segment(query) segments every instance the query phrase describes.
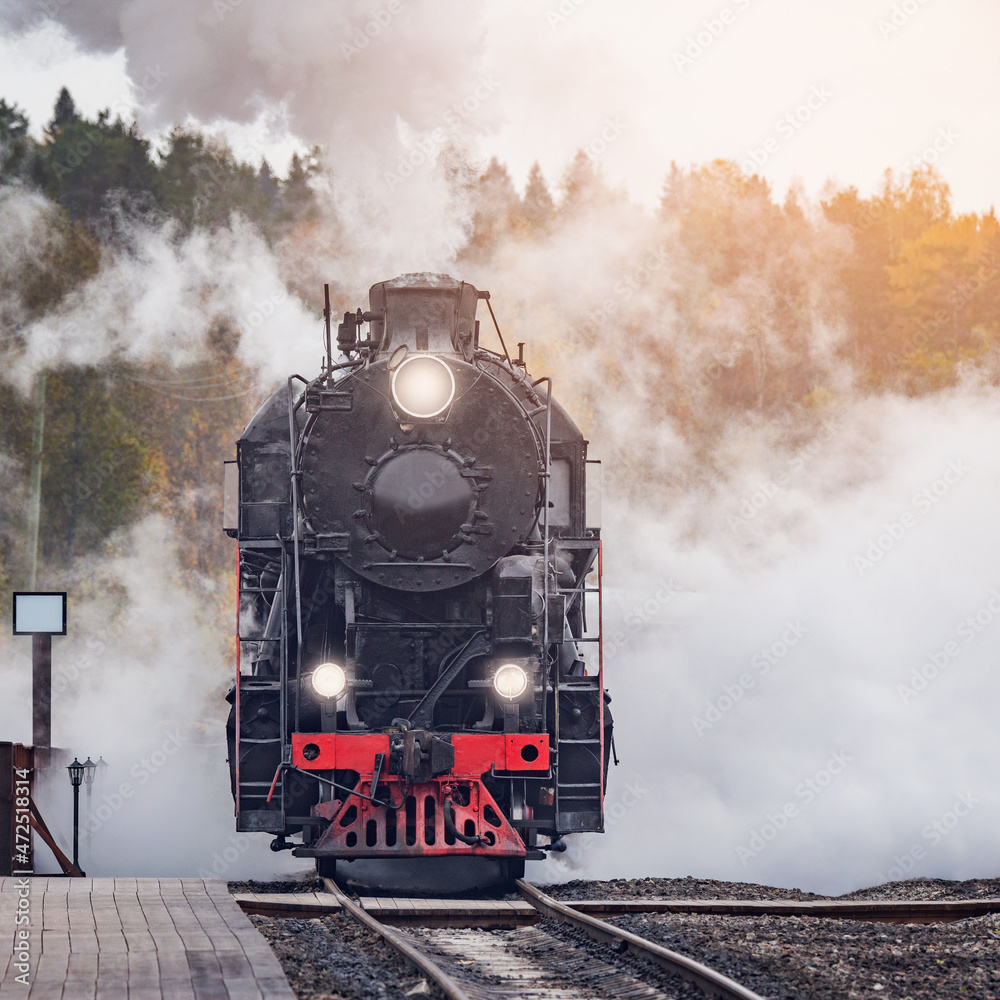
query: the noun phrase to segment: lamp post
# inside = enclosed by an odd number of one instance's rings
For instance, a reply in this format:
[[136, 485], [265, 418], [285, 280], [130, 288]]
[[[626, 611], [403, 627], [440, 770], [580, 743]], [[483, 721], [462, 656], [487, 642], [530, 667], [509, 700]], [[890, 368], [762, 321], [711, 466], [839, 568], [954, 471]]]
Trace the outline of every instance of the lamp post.
[[79, 871], [78, 848], [79, 818], [79, 791], [86, 767], [79, 762], [78, 758], [74, 758], [74, 762], [67, 767], [73, 788], [74, 796], [73, 841], [73, 864]]
[[91, 863], [92, 791], [97, 769], [97, 763], [96, 765], [89, 756], [83, 765], [84, 769], [84, 780], [86, 788], [86, 810], [87, 826], [85, 831], [86, 835], [86, 850], [88, 865]]

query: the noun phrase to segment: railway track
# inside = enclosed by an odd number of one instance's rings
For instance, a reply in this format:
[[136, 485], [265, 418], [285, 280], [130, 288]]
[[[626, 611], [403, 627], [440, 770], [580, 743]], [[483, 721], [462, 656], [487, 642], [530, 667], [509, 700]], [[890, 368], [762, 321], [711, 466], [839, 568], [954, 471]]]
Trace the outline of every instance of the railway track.
[[[323, 880], [341, 908], [386, 940], [405, 960], [438, 985], [449, 1000], [517, 1000], [528, 995], [539, 1000], [625, 1000], [672, 1000], [670, 995], [598, 959], [533, 925], [487, 933], [467, 928], [413, 926], [406, 932], [388, 926], [341, 892], [332, 880]], [[518, 891], [543, 917], [573, 926], [595, 939], [626, 951], [698, 986], [705, 994], [725, 1000], [763, 1000], [757, 994], [711, 968], [590, 915], [580, 913], [519, 880]]]
[[[447, 997], [496, 998], [642, 998], [674, 997], [676, 988], [658, 972], [645, 976], [638, 961], [623, 963], [632, 973], [627, 976], [615, 953], [625, 951], [687, 980], [711, 996], [752, 998], [758, 995], [707, 968], [595, 917], [645, 913], [679, 913], [742, 916], [814, 917], [827, 924], [830, 918], [879, 923], [943, 923], [1000, 913], [1000, 897], [941, 900], [681, 900], [659, 899], [556, 901], [525, 881], [518, 884], [521, 899], [482, 899], [462, 900], [361, 897], [360, 903], [346, 897], [332, 882], [326, 881], [328, 891], [291, 894], [236, 893], [236, 899], [247, 912], [272, 916], [309, 917], [346, 912], [392, 946], [427, 979], [438, 983]], [[582, 931], [611, 946], [609, 950], [573, 946], [565, 939], [579, 944]], [[563, 921], [580, 930], [569, 935], [538, 925], [543, 919]], [[817, 951], [807, 948], [803, 961], [808, 965]], [[873, 932], [874, 945], [887, 937], [884, 933]]]

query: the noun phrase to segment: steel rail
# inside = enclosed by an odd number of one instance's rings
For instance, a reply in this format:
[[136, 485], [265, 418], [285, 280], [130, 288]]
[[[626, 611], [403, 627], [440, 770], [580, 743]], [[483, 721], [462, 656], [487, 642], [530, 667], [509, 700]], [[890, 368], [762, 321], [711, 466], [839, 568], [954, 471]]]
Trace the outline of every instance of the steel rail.
[[578, 912], [549, 896], [523, 880], [517, 880], [517, 887], [520, 894], [546, 917], [575, 926], [601, 942], [624, 946], [640, 958], [652, 962], [692, 983], [708, 995], [725, 1000], [765, 1000], [761, 996], [720, 973], [696, 961], [592, 916]]
[[362, 908], [340, 891], [333, 880], [324, 878], [323, 881], [328, 891], [334, 895], [344, 910], [365, 926], [379, 935], [411, 965], [433, 980], [450, 1000], [471, 1000], [470, 995], [465, 992], [460, 985], [435, 963], [422, 954], [399, 934], [370, 915]]

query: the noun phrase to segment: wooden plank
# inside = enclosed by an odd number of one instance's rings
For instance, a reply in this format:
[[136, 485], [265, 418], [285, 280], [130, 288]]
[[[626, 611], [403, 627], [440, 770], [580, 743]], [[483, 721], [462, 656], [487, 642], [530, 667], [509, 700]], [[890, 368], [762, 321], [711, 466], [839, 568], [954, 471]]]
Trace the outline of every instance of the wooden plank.
[[[89, 998], [93, 1000], [219, 1000], [295, 1000], [278, 960], [220, 880], [183, 879], [146, 879], [122, 877], [111, 879], [32, 879], [33, 940], [31, 978], [40, 997]], [[17, 900], [17, 880], [0, 880], [0, 926], [12, 926]], [[327, 909], [332, 900], [322, 893], [295, 894], [295, 904]], [[4, 994], [13, 984], [10, 970], [12, 947], [4, 948], [0, 974]]]
[[68, 970], [66, 978], [66, 983], [77, 982], [96, 984], [98, 969], [98, 957], [96, 952], [91, 953], [83, 952], [70, 952], [68, 960]]

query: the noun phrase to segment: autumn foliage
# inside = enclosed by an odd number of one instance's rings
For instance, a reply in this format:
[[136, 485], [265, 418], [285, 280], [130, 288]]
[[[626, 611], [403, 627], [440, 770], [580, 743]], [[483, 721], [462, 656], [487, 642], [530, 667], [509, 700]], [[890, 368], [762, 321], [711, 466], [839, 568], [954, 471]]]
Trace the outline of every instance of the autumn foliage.
[[[468, 238], [455, 263], [460, 272], [517, 274], [509, 262], [571, 245], [590, 220], [608, 232], [643, 232], [642, 253], [629, 268], [626, 250], [609, 257], [617, 273], [603, 273], [600, 253], [579, 269], [578, 309], [558, 307], [560, 330], [538, 350], [543, 361], [558, 360], [560, 350], [598, 350], [612, 332], [619, 346], [605, 357], [600, 377], [613, 385], [633, 379], [649, 405], [650, 421], [707, 448], [723, 427], [744, 419], [796, 422], [849, 393], [933, 393], [973, 377], [994, 383], [1000, 376], [1000, 228], [993, 212], [956, 216], [945, 181], [928, 168], [900, 177], [887, 173], [879, 192], [864, 198], [853, 188], [827, 190], [817, 204], [792, 191], [779, 205], [765, 181], [724, 160], [685, 169], [668, 166], [657, 212], [644, 211], [606, 184], [594, 162], [581, 151], [552, 192], [536, 163], [520, 192], [505, 167], [495, 160], [455, 177], [469, 206]], [[53, 572], [114, 539], [116, 531], [155, 509], [176, 521], [185, 568], [205, 577], [225, 578], [233, 555], [219, 529], [221, 465], [263, 390], [238, 360], [239, 331], [223, 323], [205, 346], [203, 361], [179, 371], [159, 361], [140, 364], [112, 359], [91, 367], [52, 364], [47, 378], [42, 512], [43, 562]], [[0, 350], [13, 359], [23, 347], [23, 332], [94, 275], [102, 259], [121, 252], [113, 218], [175, 219], [178, 234], [227, 225], [234, 212], [250, 222], [277, 252], [293, 259], [324, 224], [314, 191], [321, 168], [319, 152], [293, 160], [286, 178], [237, 161], [227, 146], [190, 129], [176, 129], [160, 154], [135, 129], [104, 114], [85, 120], [64, 90], [41, 142], [31, 138], [23, 114], [0, 100], [0, 189], [38, 192], [54, 207], [46, 238], [32, 249], [31, 264], [5, 274], [0, 306]], [[29, 393], [0, 381], [0, 458], [12, 487], [0, 503], [0, 588], [5, 592], [23, 583], [23, 522], [35, 405]], [[545, 319], [545, 303], [532, 302], [532, 316]], [[604, 282], [610, 291], [588, 298], [588, 290]], [[586, 424], [587, 391], [579, 391]]]

